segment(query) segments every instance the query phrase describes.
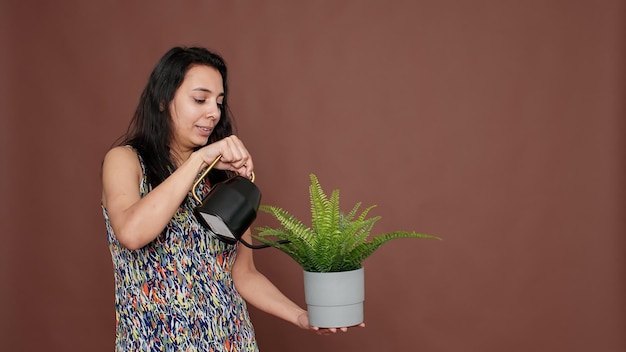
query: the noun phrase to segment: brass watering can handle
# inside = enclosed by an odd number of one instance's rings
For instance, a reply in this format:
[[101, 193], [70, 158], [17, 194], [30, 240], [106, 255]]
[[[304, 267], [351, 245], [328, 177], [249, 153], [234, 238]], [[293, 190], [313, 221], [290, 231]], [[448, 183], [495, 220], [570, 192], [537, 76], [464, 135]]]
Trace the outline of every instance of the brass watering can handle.
[[[205, 170], [202, 174], [195, 182], [192, 187], [192, 194], [194, 198], [198, 203], [202, 202], [200, 198], [196, 193], [195, 191], [200, 182], [203, 180], [210, 171], [220, 160], [222, 156], [220, 154]], [[254, 182], [255, 178], [255, 175], [253, 171], [251, 174], [251, 182]]]

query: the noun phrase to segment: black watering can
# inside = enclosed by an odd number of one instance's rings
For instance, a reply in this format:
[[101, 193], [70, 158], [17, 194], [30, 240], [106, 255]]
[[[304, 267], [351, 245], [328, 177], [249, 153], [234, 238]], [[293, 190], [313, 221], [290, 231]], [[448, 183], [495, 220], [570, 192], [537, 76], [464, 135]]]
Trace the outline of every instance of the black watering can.
[[199, 196], [195, 192], [198, 185], [221, 158], [220, 154], [208, 167], [196, 181], [192, 188], [192, 193], [197, 202], [202, 203], [194, 209], [194, 213], [199, 222], [206, 228], [218, 239], [226, 243], [234, 245], [239, 242], [252, 249], [267, 248], [269, 245], [253, 245], [246, 242], [242, 237], [245, 232], [251, 225], [256, 218], [262, 193], [254, 183], [255, 176], [253, 172], [250, 179], [239, 175], [213, 185], [205, 198], [201, 201]]

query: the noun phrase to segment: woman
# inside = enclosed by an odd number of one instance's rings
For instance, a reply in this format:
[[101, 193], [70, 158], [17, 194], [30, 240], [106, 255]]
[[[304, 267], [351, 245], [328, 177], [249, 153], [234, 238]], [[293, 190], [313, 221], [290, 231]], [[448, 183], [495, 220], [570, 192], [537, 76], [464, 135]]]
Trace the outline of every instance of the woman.
[[[197, 204], [192, 195], [192, 185], [203, 169], [221, 154], [221, 159], [209, 174], [208, 181], [199, 183], [199, 192], [205, 196], [211, 184], [236, 174], [249, 177], [254, 169], [254, 162], [242, 141], [232, 134], [232, 123], [227, 103], [228, 96], [227, 69], [221, 57], [202, 48], [186, 48], [176, 47], [168, 51], [156, 65], [141, 96], [136, 112], [122, 143], [108, 152], [104, 159], [102, 205], [114, 267], [116, 290], [116, 351], [150, 350], [235, 351], [258, 351], [245, 301], [264, 311], [291, 322], [300, 328], [318, 330], [309, 326], [307, 312], [286, 297], [264, 276], [256, 270], [251, 249], [242, 246], [226, 244], [214, 238], [196, 221], [192, 210]], [[250, 243], [251, 239], [249, 231], [243, 237]]]

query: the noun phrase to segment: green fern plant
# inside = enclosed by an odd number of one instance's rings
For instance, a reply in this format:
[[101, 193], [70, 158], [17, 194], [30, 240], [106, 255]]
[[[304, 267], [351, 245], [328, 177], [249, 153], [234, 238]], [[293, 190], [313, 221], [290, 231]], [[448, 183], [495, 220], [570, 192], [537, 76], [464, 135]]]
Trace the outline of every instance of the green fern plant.
[[310, 174], [311, 183], [309, 187], [311, 215], [311, 227], [307, 226], [284, 209], [275, 206], [261, 205], [259, 210], [272, 215], [282, 225], [278, 228], [264, 227], [255, 228], [260, 232], [252, 237], [285, 253], [295, 260], [305, 271], [314, 272], [334, 272], [354, 270], [361, 268], [362, 262], [373, 253], [382, 245], [394, 239], [401, 238], [420, 238], [441, 239], [435, 236], [413, 232], [399, 231], [378, 235], [368, 240], [373, 226], [382, 217], [378, 216], [367, 218], [368, 213], [376, 206], [369, 206], [359, 213], [361, 202], [357, 203], [348, 214], [344, 214], [339, 207], [339, 190], [333, 190], [329, 198], [324, 192], [321, 187], [318, 179], [314, 174]]

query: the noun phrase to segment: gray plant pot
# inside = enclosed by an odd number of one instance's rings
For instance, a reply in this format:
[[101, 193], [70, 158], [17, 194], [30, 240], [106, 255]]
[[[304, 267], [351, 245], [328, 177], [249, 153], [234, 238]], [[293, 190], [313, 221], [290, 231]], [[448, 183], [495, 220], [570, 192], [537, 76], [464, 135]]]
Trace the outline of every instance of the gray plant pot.
[[304, 271], [304, 279], [305, 297], [308, 308], [309, 319], [310, 325], [323, 328], [328, 328], [347, 327], [357, 325], [363, 322], [364, 282], [364, 268], [343, 272], [320, 273]]

